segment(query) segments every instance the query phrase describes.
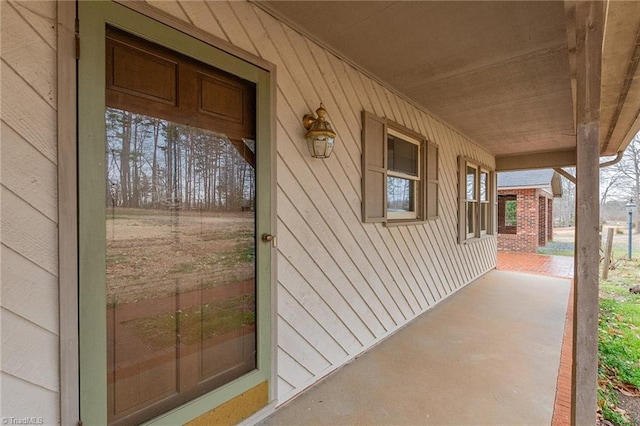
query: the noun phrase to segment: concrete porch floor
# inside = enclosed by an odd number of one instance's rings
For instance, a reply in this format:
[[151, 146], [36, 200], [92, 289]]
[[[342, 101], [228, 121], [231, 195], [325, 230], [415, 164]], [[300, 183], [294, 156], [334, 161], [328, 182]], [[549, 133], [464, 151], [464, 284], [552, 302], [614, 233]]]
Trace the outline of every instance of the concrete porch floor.
[[550, 425], [552, 420], [567, 307], [571, 281], [563, 278], [530, 275], [509, 271], [493, 270], [424, 314], [383, 342], [282, 407], [259, 424], [264, 425], [309, 425], [322, 424], [341, 425], [402, 424], [407, 425], [440, 424], [510, 424]]

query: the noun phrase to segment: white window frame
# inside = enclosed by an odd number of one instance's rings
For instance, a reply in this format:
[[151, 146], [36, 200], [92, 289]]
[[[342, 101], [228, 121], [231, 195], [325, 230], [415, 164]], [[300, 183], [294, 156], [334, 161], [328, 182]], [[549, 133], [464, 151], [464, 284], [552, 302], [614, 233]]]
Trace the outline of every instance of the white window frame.
[[416, 145], [418, 149], [416, 171], [417, 169], [417, 176], [391, 170], [387, 163], [387, 179], [386, 183], [388, 186], [388, 177], [394, 177], [414, 181], [413, 202], [414, 210], [404, 212], [389, 211], [387, 204], [387, 217], [389, 220], [404, 219], [417, 220], [419, 215], [419, 208], [421, 201], [420, 197], [422, 192], [422, 187], [424, 183], [422, 180], [422, 150], [423, 141], [408, 135], [391, 127], [387, 127], [387, 142], [389, 135], [393, 136], [406, 142]]
[[[465, 225], [464, 229], [465, 239], [475, 238], [479, 229], [479, 222], [477, 219], [479, 215], [479, 204], [478, 195], [479, 191], [478, 178], [478, 174], [479, 166], [468, 162], [465, 162], [464, 173], [465, 184], [464, 189], [464, 218], [465, 216], [464, 225]], [[474, 169], [473, 178], [473, 185], [472, 196], [469, 198], [468, 184], [469, 168]], [[473, 224], [473, 229], [469, 232], [469, 212], [470, 206], [473, 206], [473, 210], [472, 215], [474, 219]]]
[[[488, 235], [489, 231], [491, 228], [491, 172], [487, 169], [483, 167], [480, 167], [478, 185], [478, 191], [479, 221], [479, 230], [480, 236]], [[482, 175], [486, 173], [486, 182], [485, 180], [486, 188], [486, 199], [482, 200]], [[485, 222], [484, 224], [482, 218], [483, 207], [486, 206], [486, 215]], [[487, 227], [483, 230], [483, 225]]]
[[[474, 160], [464, 157], [459, 157], [459, 188], [458, 219], [459, 225], [459, 243], [467, 243], [487, 237], [494, 234], [496, 228], [495, 224], [497, 211], [497, 206], [495, 205], [496, 195], [495, 172], [490, 168]], [[473, 178], [473, 193], [470, 198], [467, 189], [467, 172], [468, 168], [474, 169]], [[482, 182], [481, 175], [486, 174], [486, 198], [484, 201], [481, 196], [481, 186]], [[469, 216], [468, 211], [470, 203], [473, 203], [473, 214], [472, 212], [473, 227], [472, 232], [469, 232]], [[482, 229], [482, 212], [483, 206], [486, 206], [487, 211], [486, 218], [486, 229]]]

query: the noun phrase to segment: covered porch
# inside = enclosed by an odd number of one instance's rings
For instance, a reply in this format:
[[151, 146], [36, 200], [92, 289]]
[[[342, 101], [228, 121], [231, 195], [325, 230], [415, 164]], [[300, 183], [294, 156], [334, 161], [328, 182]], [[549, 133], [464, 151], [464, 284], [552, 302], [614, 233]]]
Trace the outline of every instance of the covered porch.
[[[594, 424], [596, 408], [598, 281], [598, 172], [600, 157], [620, 154], [640, 127], [640, 2], [608, 1], [493, 2], [143, 1], [114, 0], [102, 2], [2, 2], [3, 32], [10, 36], [3, 52], [3, 114], [2, 233], [3, 316], [3, 415], [18, 418], [37, 415], [50, 424], [105, 424], [117, 414], [119, 424], [132, 424], [129, 414], [160, 424], [208, 424], [232, 411], [238, 421], [261, 410], [249, 423], [437, 423], [549, 423], [564, 355], [563, 340], [573, 342], [572, 423]], [[171, 337], [156, 345], [159, 358], [170, 352], [166, 374], [153, 375], [141, 367], [139, 377], [166, 378], [166, 386], [119, 387], [142, 400], [113, 410], [115, 396], [108, 384], [108, 322], [106, 224], [122, 197], [112, 195], [105, 166], [119, 149], [109, 150], [105, 144], [108, 76], [108, 28], [128, 34], [120, 74], [140, 76], [132, 85], [119, 86], [121, 95], [138, 88], [140, 106], [155, 96], [160, 104], [177, 106], [171, 117], [152, 117], [192, 127], [190, 112], [204, 108], [202, 93], [192, 95], [192, 106], [182, 111], [176, 63], [198, 64], [187, 86], [202, 88], [218, 71], [248, 82], [247, 96], [236, 95], [238, 109], [217, 114], [255, 127], [253, 145], [265, 178], [255, 178], [260, 202], [246, 236], [249, 248], [233, 266], [259, 272], [245, 330], [255, 334], [255, 369], [243, 376], [200, 387], [210, 377], [182, 361], [188, 344], [179, 326], [183, 313], [179, 301], [165, 303]], [[494, 174], [503, 170], [576, 167], [577, 207], [573, 299], [570, 279], [495, 271], [497, 218], [493, 206]], [[398, 171], [387, 160], [392, 132], [406, 134], [424, 154], [413, 156], [411, 182], [407, 223], [385, 199]], [[337, 135], [333, 156], [323, 160], [309, 156], [301, 119], [321, 102]], [[188, 156], [166, 155], [164, 208], [175, 212], [179, 179], [168, 179]], [[377, 189], [371, 198], [364, 178], [374, 163], [361, 161], [369, 143], [362, 133], [374, 134], [380, 158]], [[153, 65], [163, 54], [163, 84], [152, 84], [139, 70], [140, 56]], [[200, 273], [205, 260], [194, 246], [195, 263], [163, 266], [172, 283], [176, 272]], [[366, 214], [368, 203], [397, 218], [388, 226]], [[208, 194], [221, 184], [221, 162], [212, 162]], [[141, 148], [117, 159], [135, 168], [145, 150]], [[182, 368], [194, 377], [186, 394], [177, 379]], [[172, 151], [148, 138], [148, 154]], [[576, 323], [573, 339], [566, 339], [565, 315]], [[216, 83], [209, 93], [241, 93]], [[130, 264], [159, 270], [148, 258]], [[233, 246], [221, 238], [203, 238], [198, 241], [218, 241], [223, 249]], [[121, 173], [117, 180], [130, 184], [130, 173]], [[147, 292], [163, 302], [164, 291]], [[218, 263], [231, 263], [225, 250]], [[142, 172], [139, 188], [147, 186]], [[175, 399], [165, 407], [165, 395]]]
[[[640, 128], [638, 85], [640, 51], [639, 2], [558, 1], [544, 2], [340, 2], [294, 2], [267, 1], [254, 3], [282, 21], [409, 100], [432, 111], [442, 120], [460, 130], [494, 155], [496, 172], [552, 168], [576, 184], [575, 282], [571, 318], [575, 325], [571, 358], [575, 367], [572, 374], [571, 421], [575, 424], [592, 424], [595, 420], [596, 400], [598, 288], [598, 168], [614, 163], [599, 158], [616, 155], [618, 160], [631, 139]], [[562, 167], [576, 167], [576, 176], [569, 175]], [[456, 383], [462, 393], [473, 384]], [[473, 418], [472, 423], [492, 422], [488, 419]], [[473, 336], [476, 324], [465, 324]], [[446, 413], [458, 412], [447, 406]], [[437, 381], [429, 389], [438, 389]], [[437, 308], [423, 316], [435, 314]]]
[[571, 374], [560, 364], [571, 283], [571, 279], [502, 270], [493, 270], [427, 312], [386, 340], [277, 411], [260, 424], [267, 425], [316, 424], [553, 424], [568, 424], [567, 408], [555, 403], [563, 397], [559, 379], [560, 373]]

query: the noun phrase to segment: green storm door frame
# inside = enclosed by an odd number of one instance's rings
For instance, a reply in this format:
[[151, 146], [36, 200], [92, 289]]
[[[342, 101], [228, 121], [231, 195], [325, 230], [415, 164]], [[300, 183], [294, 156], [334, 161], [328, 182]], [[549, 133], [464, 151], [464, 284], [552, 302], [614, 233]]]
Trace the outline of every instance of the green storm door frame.
[[[81, 54], [78, 63], [78, 189], [79, 309], [80, 383], [80, 407], [83, 424], [90, 425], [105, 424], [107, 417], [107, 344], [106, 339], [107, 321], [106, 276], [106, 242], [104, 190], [105, 160], [105, 28], [108, 24], [232, 74], [255, 83], [257, 103], [256, 166], [256, 235], [272, 234], [272, 209], [273, 147], [271, 140], [271, 79], [270, 72], [121, 5], [110, 2], [79, 1], [78, 6]], [[272, 390], [272, 320], [271, 305], [272, 253], [271, 244], [260, 242], [259, 237], [256, 243], [257, 257], [257, 369], [203, 396], [197, 398], [147, 423], [183, 424], [207, 412], [240, 394], [266, 381]], [[274, 400], [270, 392], [269, 401]]]

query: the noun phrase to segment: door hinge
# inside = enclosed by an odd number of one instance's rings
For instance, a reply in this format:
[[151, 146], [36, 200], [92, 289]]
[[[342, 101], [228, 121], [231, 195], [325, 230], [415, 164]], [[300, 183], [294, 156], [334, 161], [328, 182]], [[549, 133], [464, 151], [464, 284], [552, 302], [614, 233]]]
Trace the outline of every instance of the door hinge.
[[80, 44], [79, 23], [79, 19], [75, 18], [75, 56], [78, 61], [80, 57]]

